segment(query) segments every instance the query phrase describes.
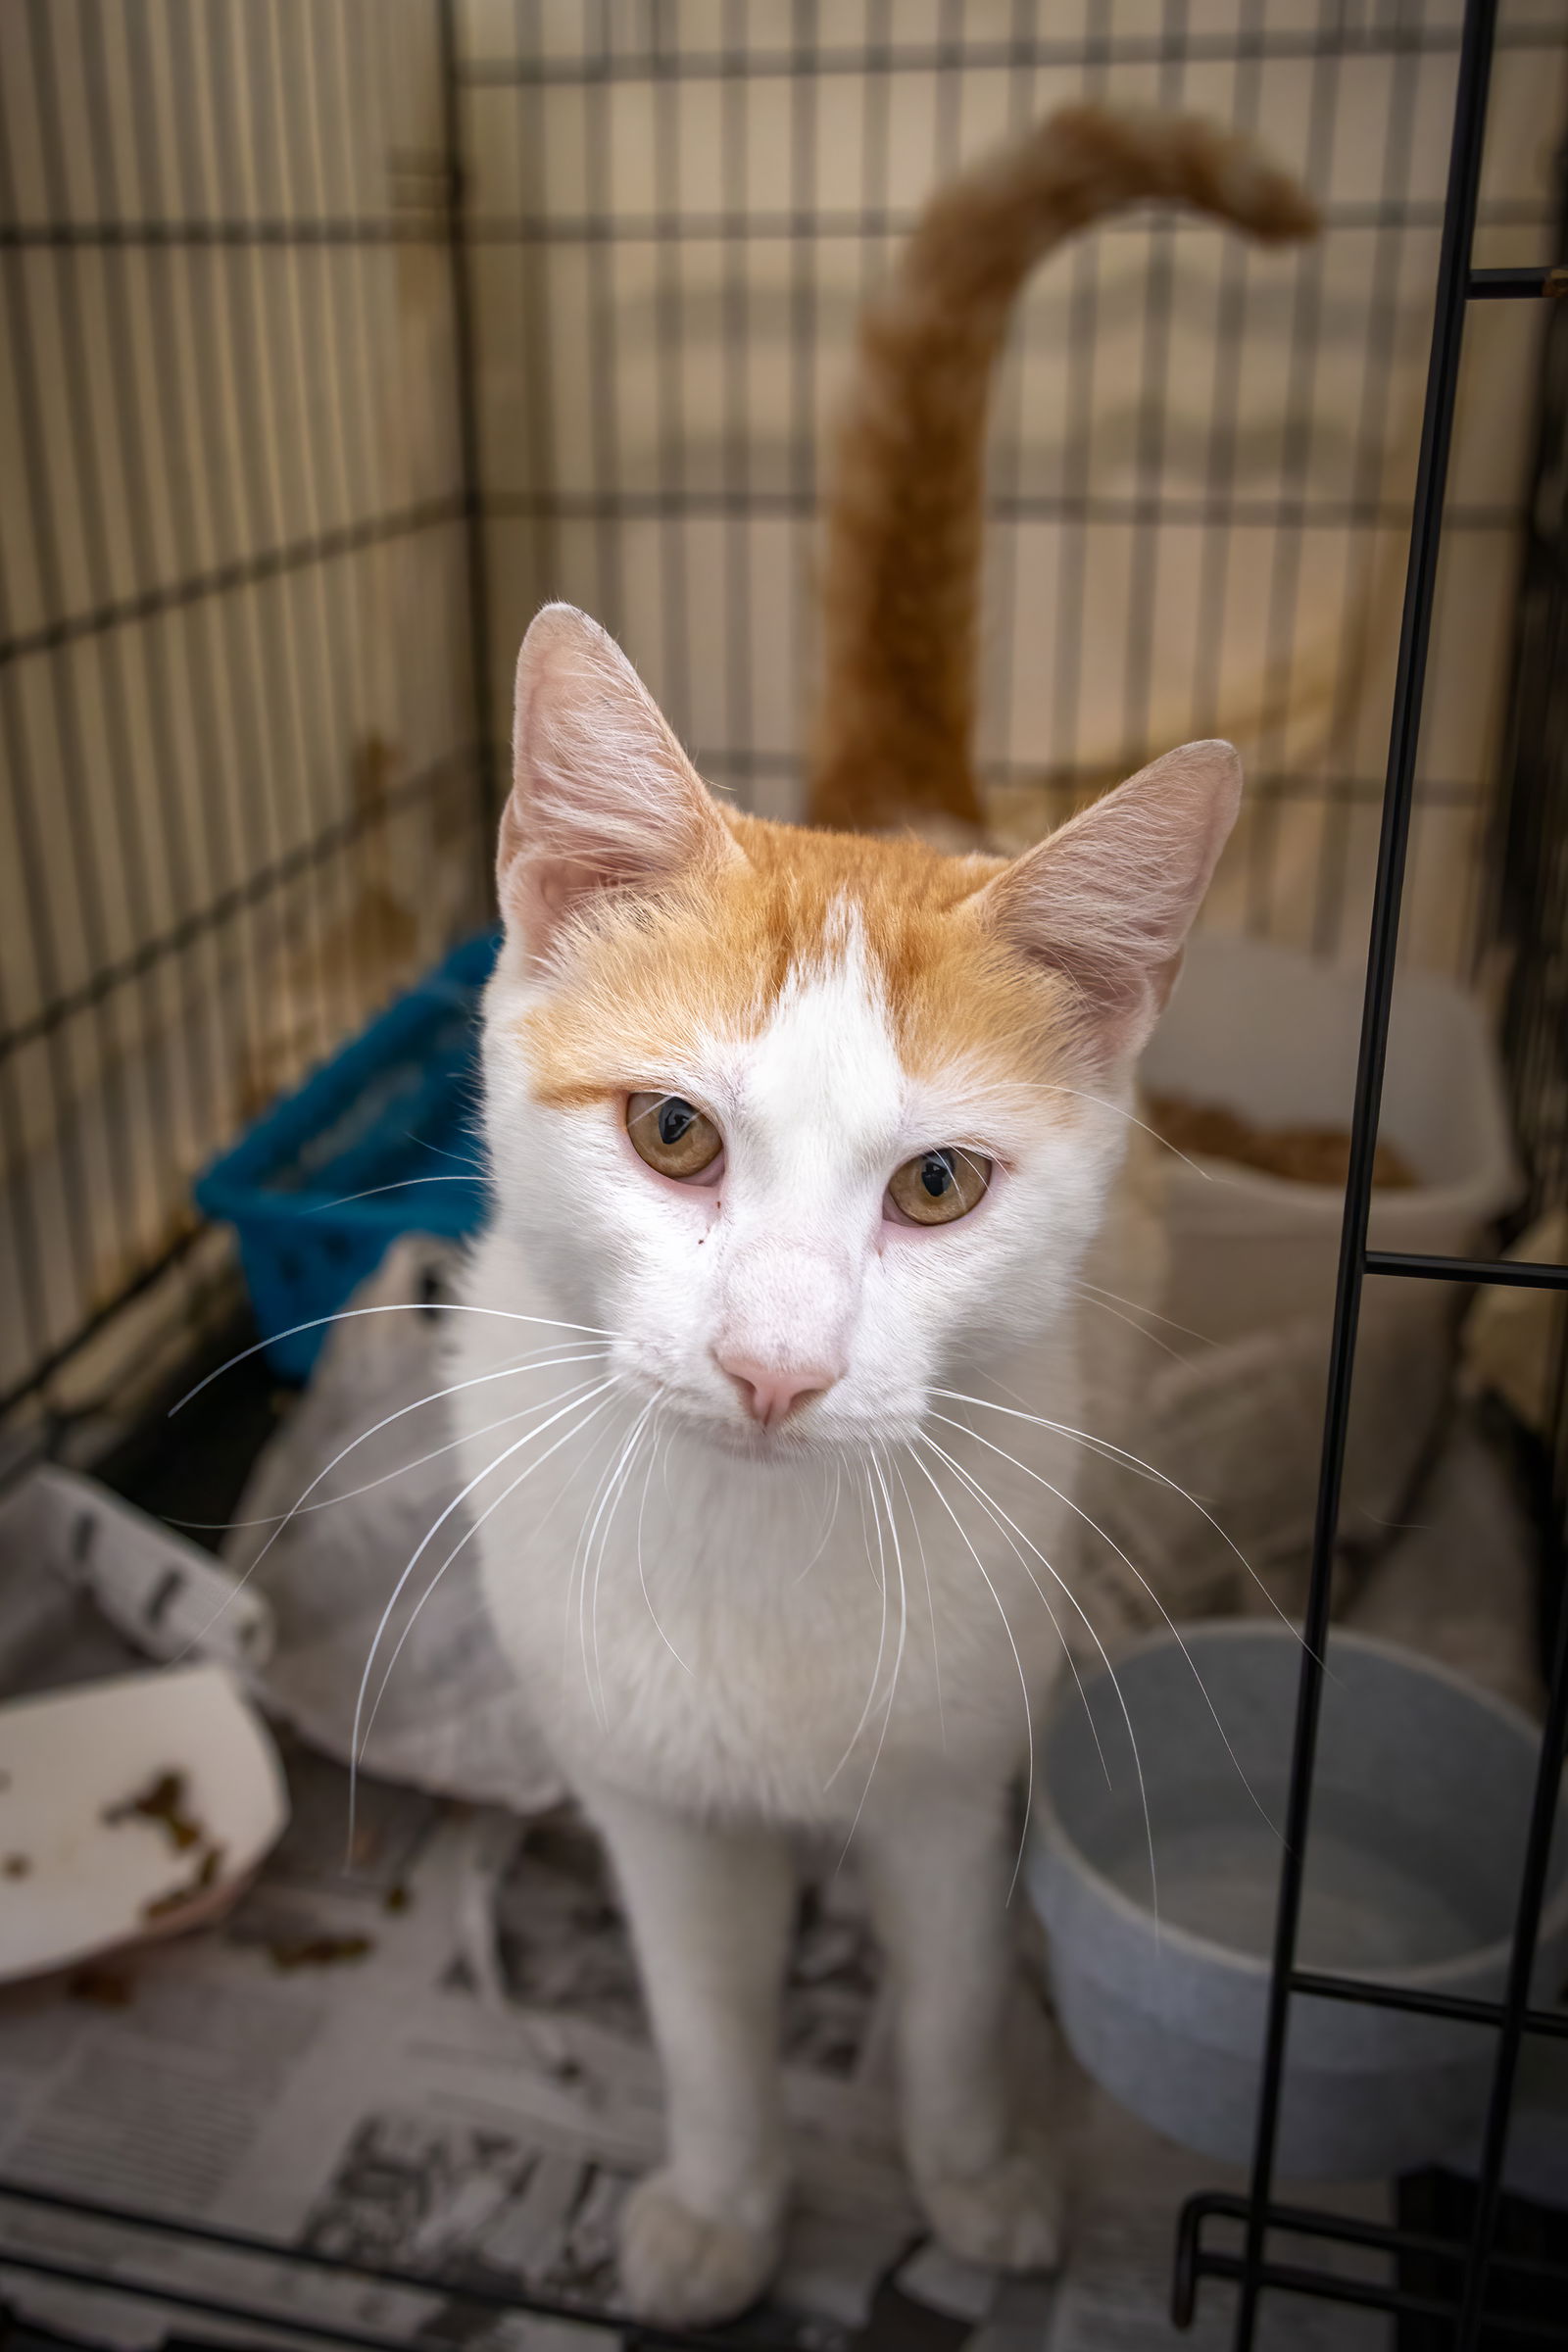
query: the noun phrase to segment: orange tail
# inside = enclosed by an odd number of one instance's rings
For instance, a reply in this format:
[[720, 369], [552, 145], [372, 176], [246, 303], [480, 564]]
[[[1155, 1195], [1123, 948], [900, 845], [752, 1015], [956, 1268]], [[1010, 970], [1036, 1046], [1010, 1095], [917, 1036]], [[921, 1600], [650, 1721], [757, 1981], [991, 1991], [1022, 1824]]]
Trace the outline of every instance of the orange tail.
[[946, 186], [928, 204], [886, 289], [865, 311], [827, 511], [823, 584], [825, 675], [808, 786], [808, 821], [825, 827], [869, 830], [906, 820], [979, 826], [982, 812], [971, 759], [985, 433], [993, 369], [1015, 297], [1035, 265], [1065, 238], [1126, 205], [1152, 197], [1187, 205], [1272, 243], [1312, 235], [1317, 216], [1302, 190], [1249, 142], [1192, 119], [1081, 106], [1059, 112]]

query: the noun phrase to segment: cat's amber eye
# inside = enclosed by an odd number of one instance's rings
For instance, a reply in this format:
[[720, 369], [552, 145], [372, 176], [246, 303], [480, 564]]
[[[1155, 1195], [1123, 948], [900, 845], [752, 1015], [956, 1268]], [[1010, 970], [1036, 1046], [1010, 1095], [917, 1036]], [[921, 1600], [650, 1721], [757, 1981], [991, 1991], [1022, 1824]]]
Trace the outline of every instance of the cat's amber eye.
[[721, 1152], [724, 1143], [716, 1126], [704, 1112], [680, 1096], [640, 1091], [629, 1096], [626, 1110], [627, 1133], [638, 1154], [654, 1169], [676, 1180], [694, 1177], [710, 1168]]
[[901, 1218], [914, 1224], [931, 1225], [953, 1222], [968, 1214], [985, 1195], [991, 1181], [992, 1161], [959, 1146], [930, 1150], [909, 1159], [896, 1171], [888, 1187], [888, 1199]]

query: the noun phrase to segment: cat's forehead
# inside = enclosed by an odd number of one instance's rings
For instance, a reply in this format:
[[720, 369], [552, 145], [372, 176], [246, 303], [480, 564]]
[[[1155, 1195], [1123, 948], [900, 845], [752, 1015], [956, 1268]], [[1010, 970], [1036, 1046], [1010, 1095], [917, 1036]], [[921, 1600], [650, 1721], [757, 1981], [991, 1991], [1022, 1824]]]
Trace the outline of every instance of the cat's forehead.
[[735, 1067], [733, 1047], [751, 1045], [748, 1083], [764, 1096], [812, 1064], [851, 1083], [855, 1066], [881, 1091], [960, 1063], [986, 1067], [1002, 1080], [1034, 1077], [1049, 1054], [1053, 987], [1002, 951], [973, 910], [976, 894], [1004, 861], [947, 856], [917, 841], [819, 833], [738, 815], [728, 821], [744, 856], [722, 873], [695, 879], [653, 906], [611, 906], [574, 944], [559, 974], [523, 1015], [534, 1093], [547, 1103], [585, 1103], [629, 1087], [678, 1084], [704, 1062]]
[[[910, 1084], [891, 1023], [883, 977], [868, 950], [859, 902], [844, 893], [830, 904], [818, 940], [793, 963], [762, 1027], [750, 1035], [716, 1035], [703, 1043], [713, 1071], [713, 1094], [726, 1096], [747, 1128], [766, 1138], [775, 1151], [812, 1132], [811, 1150], [827, 1132], [845, 1159], [877, 1154], [901, 1127]], [[803, 1123], [803, 1106], [813, 1115]]]

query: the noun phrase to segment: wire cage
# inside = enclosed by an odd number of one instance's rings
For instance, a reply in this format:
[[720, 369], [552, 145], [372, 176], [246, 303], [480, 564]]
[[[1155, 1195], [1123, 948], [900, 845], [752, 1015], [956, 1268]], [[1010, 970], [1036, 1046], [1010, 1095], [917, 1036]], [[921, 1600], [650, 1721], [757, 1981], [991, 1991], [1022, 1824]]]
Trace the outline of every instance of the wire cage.
[[[1550, 2337], [1555, 2323], [1512, 2306], [1495, 2243], [1509, 2106], [1522, 2035], [1565, 2029], [1528, 2006], [1529, 1968], [1568, 1710], [1561, 1546], [1568, 1489], [1568, 1371], [1539, 1458], [1551, 1684], [1509, 1988], [1500, 2005], [1447, 2004], [1497, 2038], [1495, 2088], [1467, 2233], [1361, 2230], [1397, 2275], [1367, 2284], [1270, 2250], [1351, 2227], [1273, 2203], [1273, 2147], [1292, 1999], [1368, 1997], [1298, 1966], [1295, 1936], [1362, 1278], [1565, 1284], [1562, 1267], [1401, 1259], [1366, 1249], [1372, 1156], [1398, 961], [1475, 974], [1494, 1004], [1534, 1215], [1568, 1202], [1568, 305], [1557, 306], [1568, 32], [1550, 0], [17, 0], [0, 26], [0, 239], [8, 347], [0, 368], [0, 713], [10, 786], [0, 823], [0, 1402], [23, 1446], [89, 1446], [232, 1302], [226, 1248], [191, 1209], [192, 1177], [265, 1106], [485, 919], [514, 645], [545, 595], [578, 601], [622, 638], [708, 778], [765, 813], [793, 814], [814, 655], [811, 579], [820, 452], [856, 309], [931, 184], [993, 138], [1083, 93], [1201, 110], [1259, 132], [1324, 200], [1324, 236], [1297, 257], [1257, 257], [1200, 223], [1140, 215], [1105, 228], [1030, 290], [998, 386], [989, 487], [981, 767], [997, 833], [1024, 838], [1173, 741], [1225, 732], [1247, 755], [1250, 800], [1205, 920], [1341, 956], [1371, 943], [1257, 2156], [1249, 2197], [1198, 2199], [1181, 2219], [1175, 2307], [1188, 2320], [1204, 2277], [1236, 2279], [1239, 2346], [1274, 2292], [1358, 2299], [1459, 2346]], [[192, 2310], [246, 2320], [243, 2285]], [[505, 2308], [590, 2318], [518, 2293]]]

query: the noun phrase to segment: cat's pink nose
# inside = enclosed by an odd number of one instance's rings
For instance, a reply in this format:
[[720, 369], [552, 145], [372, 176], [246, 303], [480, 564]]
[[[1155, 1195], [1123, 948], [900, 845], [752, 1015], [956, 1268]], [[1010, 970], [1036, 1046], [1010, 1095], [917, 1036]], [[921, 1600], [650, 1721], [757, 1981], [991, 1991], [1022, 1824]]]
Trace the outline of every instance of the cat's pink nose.
[[841, 1373], [836, 1369], [823, 1367], [766, 1368], [737, 1353], [717, 1355], [716, 1360], [735, 1385], [748, 1415], [764, 1428], [783, 1421], [796, 1407], [834, 1385]]

